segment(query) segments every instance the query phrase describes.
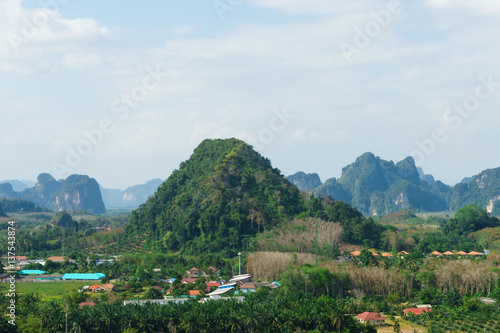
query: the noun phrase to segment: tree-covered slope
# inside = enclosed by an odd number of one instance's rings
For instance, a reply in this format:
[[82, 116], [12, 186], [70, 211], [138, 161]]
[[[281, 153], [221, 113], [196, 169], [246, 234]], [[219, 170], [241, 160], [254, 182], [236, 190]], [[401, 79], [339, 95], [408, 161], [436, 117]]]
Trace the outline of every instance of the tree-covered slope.
[[460, 183], [454, 186], [450, 206], [451, 209], [455, 210], [459, 209], [467, 204], [474, 204], [486, 210], [494, 215], [500, 215], [500, 168], [493, 169], [489, 169], [482, 172], [468, 181]]
[[367, 215], [382, 215], [396, 212], [401, 210], [412, 209], [420, 211], [438, 211], [448, 209], [452, 189], [440, 182], [430, 183], [421, 179], [412, 157], [408, 157], [396, 164], [391, 161], [386, 161], [370, 153], [366, 153], [357, 158], [355, 162], [343, 168], [341, 178], [337, 179], [333, 178], [328, 180], [314, 191], [316, 195], [330, 195], [336, 200], [341, 200], [356, 207], [363, 213]]
[[305, 210], [304, 201], [300, 198], [298, 189], [284, 178], [278, 169], [274, 169], [269, 160], [263, 157], [242, 141], [235, 139], [204, 140], [194, 151], [191, 157], [180, 165], [149, 200], [132, 213], [126, 232], [128, 236], [147, 235], [147, 246], [174, 250], [215, 252], [221, 250], [234, 250], [238, 248], [245, 237], [273, 227], [279, 222]]

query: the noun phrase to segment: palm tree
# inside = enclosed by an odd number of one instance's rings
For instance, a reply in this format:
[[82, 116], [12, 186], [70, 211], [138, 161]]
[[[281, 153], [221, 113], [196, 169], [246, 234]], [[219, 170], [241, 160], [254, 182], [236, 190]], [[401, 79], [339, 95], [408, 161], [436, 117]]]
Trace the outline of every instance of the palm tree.
[[345, 315], [339, 312], [336, 311], [332, 313], [332, 314], [330, 317], [333, 327], [340, 333], [342, 329], [343, 329], [346, 322], [346, 320]]
[[248, 308], [243, 310], [243, 324], [248, 328], [249, 328], [251, 333], [253, 333], [254, 328], [259, 326], [260, 318], [260, 317], [257, 311], [255, 311], [254, 306], [250, 305]]
[[229, 327], [231, 333], [240, 332], [241, 330], [240, 319], [234, 311], [229, 318], [229, 323], [228, 327]]

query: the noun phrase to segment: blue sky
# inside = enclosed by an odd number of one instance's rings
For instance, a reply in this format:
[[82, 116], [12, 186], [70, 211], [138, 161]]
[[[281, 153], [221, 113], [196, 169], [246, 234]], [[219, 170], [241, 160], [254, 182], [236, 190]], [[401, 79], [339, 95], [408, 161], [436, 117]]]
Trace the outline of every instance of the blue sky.
[[500, 166], [500, 157], [496, 152], [499, 141], [500, 74], [499, 69], [500, 2], [493, 0], [355, 1], [323, 0], [109, 1], [46, 0], [42, 1], [0, 0], [0, 149], [3, 156], [0, 179], [35, 179], [40, 172], [48, 172], [58, 179], [73, 173], [90, 175], [107, 188], [123, 188], [155, 178], [166, 179], [204, 138], [237, 137], [250, 143], [286, 175], [299, 171], [317, 172], [323, 181], [330, 177], [340, 177], [342, 168], [364, 152], [370, 151], [384, 159], [398, 161], [411, 154], [425, 171], [450, 184], [489, 168]]

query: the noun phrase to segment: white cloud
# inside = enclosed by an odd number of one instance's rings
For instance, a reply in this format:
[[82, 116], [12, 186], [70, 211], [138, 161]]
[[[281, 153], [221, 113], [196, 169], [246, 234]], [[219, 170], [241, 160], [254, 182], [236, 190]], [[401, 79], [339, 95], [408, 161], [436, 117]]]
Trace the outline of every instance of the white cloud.
[[[109, 38], [111, 34], [107, 27], [90, 18], [64, 19], [57, 11], [43, 8], [27, 9], [23, 8], [21, 0], [2, 0], [0, 4], [0, 64], [0, 71], [22, 74], [26, 74], [53, 69], [60, 65], [58, 59], [63, 58], [62, 65], [74, 69], [85, 69], [95, 66], [100, 63], [99, 56], [88, 51], [89, 47], [98, 50], [103, 40]], [[88, 55], [75, 53], [79, 49]]]
[[450, 11], [454, 11], [458, 9], [466, 10], [469, 12], [473, 12], [478, 14], [489, 15], [496, 15], [500, 14], [500, 2], [497, 0], [477, 0], [473, 1], [465, 0], [428, 0], [427, 2], [429, 6], [437, 8], [444, 9]]
[[78, 54], [70, 53], [65, 55], [63, 61], [63, 65], [71, 69], [78, 70], [83, 70], [93, 68], [97, 66], [101, 63], [101, 57], [96, 54]]
[[[81, 130], [94, 128], [101, 118], [110, 117], [117, 127], [76, 172], [88, 173], [96, 177], [103, 173], [101, 159], [109, 159], [109, 164], [124, 165], [133, 172], [140, 173], [146, 165], [157, 172], [155, 176], [168, 177], [166, 171], [175, 167], [190, 154], [192, 148], [205, 138], [237, 137], [264, 147], [265, 153], [277, 167], [296, 170], [305, 169], [321, 173], [324, 178], [336, 173], [359, 154], [369, 150], [388, 160], [396, 155], [407, 156], [415, 147], [414, 142], [437, 126], [446, 106], [461, 100], [475, 85], [478, 77], [494, 72], [500, 63], [497, 55], [500, 49], [494, 41], [500, 32], [500, 25], [480, 20], [473, 14], [482, 10], [473, 2], [452, 2], [465, 10], [457, 17], [448, 15], [453, 3], [436, 0], [412, 4], [363, 49], [352, 64], [347, 63], [339, 49], [340, 42], [353, 42], [356, 27], [363, 28], [372, 18], [371, 11], [386, 8], [388, 1], [302, 0], [248, 0], [253, 4], [272, 11], [280, 23], [237, 24], [225, 30], [217, 26], [206, 34], [188, 26], [161, 27], [162, 34], [148, 34], [147, 42], [134, 44], [122, 30], [140, 34], [136, 27], [112, 27], [91, 18], [68, 19], [54, 11], [53, 19], [15, 53], [8, 42], [6, 31], [19, 31], [24, 18], [36, 12], [22, 8], [20, 0], [0, 0], [0, 109], [16, 116], [1, 118], [0, 133], [16, 128], [18, 133], [9, 133], [5, 142], [14, 147], [17, 134], [49, 146], [49, 157], [44, 156], [45, 150], [36, 151], [26, 143], [21, 154], [43, 160], [50, 158], [64, 159], [65, 147], [82, 140]], [[160, 85], [123, 120], [109, 109], [112, 101], [142, 84], [148, 66], [153, 68], [161, 63], [166, 73]], [[274, 108], [287, 107], [296, 117], [283, 130], [273, 132], [273, 140], [265, 144], [257, 138], [263, 130], [269, 130]], [[470, 137], [499, 141], [495, 131], [482, 131], [472, 123], [463, 124], [463, 151], [467, 151]], [[494, 110], [498, 109], [498, 100], [492, 98], [481, 112], [491, 117], [488, 126], [499, 126]], [[451, 139], [435, 156], [437, 161], [455, 146]], [[495, 3], [482, 1], [488, 11], [495, 12]], [[27, 129], [23, 126], [27, 118], [33, 125]], [[243, 5], [233, 15], [239, 15], [247, 7]], [[13, 149], [5, 152], [13, 156], [20, 153]], [[24, 160], [23, 165], [31, 165], [32, 161]], [[438, 172], [447, 166], [443, 163]], [[212, 24], [222, 24], [216, 19]], [[323, 154], [334, 150], [335, 154]]]
[[306, 1], [300, 0], [275, 0], [271, 1], [265, 0], [249, 0], [249, 4], [281, 10], [287, 13], [303, 15], [306, 14], [321, 14], [344, 13], [356, 10], [364, 10], [372, 8], [376, 8], [377, 4], [375, 2], [363, 0], [354, 2], [355, 1], [333, 0], [310, 0]]

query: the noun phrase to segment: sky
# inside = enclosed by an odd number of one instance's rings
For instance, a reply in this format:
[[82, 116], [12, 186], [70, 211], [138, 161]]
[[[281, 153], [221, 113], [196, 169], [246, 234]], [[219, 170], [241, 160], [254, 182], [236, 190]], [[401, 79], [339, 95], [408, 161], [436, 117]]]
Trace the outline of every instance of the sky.
[[121, 189], [156, 178], [166, 179], [203, 139], [236, 137], [249, 143], [286, 175], [301, 171], [318, 173], [322, 181], [341, 176], [341, 169], [368, 151], [386, 160], [397, 162], [410, 155], [426, 173], [450, 185], [489, 168], [500, 167], [498, 148], [500, 141], [500, 2], [496, 0], [347, 1], [343, 0], [178, 0], [153, 1], [111, 0], [42, 0], [38, 1], [0, 0], [0, 179], [35, 179], [39, 173], [48, 172], [58, 179], [74, 174], [85, 174], [94, 178], [104, 187]]

